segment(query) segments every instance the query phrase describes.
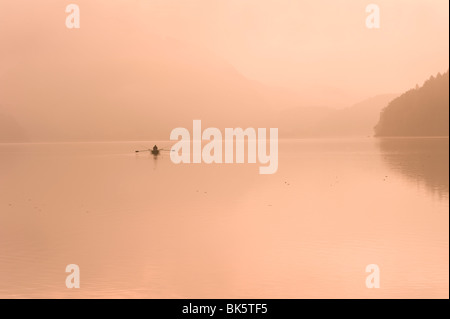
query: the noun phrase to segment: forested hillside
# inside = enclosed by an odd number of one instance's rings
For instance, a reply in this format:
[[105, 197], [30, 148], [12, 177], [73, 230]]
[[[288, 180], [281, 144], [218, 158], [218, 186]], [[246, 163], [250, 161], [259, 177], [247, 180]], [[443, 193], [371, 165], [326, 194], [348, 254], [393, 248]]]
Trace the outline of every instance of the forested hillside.
[[391, 102], [386, 108], [382, 110], [379, 122], [375, 128], [375, 134], [380, 137], [385, 136], [449, 136], [449, 74], [448, 72], [443, 75], [439, 74], [435, 77], [433, 76], [425, 82], [423, 86], [410, 90]]

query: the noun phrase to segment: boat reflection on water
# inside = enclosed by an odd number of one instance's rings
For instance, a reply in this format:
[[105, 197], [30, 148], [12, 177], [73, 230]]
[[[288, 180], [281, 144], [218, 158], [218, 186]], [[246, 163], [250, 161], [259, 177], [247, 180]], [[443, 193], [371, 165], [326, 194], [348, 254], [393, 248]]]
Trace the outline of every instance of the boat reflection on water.
[[381, 138], [376, 141], [380, 149], [382, 157], [389, 167], [395, 171], [399, 172], [405, 176], [410, 180], [424, 184], [426, 188], [440, 196], [448, 197], [449, 191], [449, 138]]

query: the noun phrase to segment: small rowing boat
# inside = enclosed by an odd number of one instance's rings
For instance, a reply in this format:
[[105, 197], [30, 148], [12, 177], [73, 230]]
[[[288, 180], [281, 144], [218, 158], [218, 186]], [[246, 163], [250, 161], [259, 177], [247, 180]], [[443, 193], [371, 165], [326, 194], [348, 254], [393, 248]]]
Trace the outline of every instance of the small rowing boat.
[[160, 149], [155, 145], [152, 149], [142, 150], [138, 150], [134, 151], [137, 153], [142, 152], [149, 152], [153, 155], [158, 156], [163, 151], [171, 151], [169, 150]]

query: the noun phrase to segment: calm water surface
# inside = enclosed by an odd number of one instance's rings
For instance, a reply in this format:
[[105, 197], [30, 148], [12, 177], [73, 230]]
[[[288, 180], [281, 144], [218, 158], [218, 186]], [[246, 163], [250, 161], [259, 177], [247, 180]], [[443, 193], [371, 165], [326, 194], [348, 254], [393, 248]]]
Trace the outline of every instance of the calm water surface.
[[[0, 144], [0, 298], [89, 297], [183, 298], [376, 298], [449, 297], [449, 139], [366, 139], [324, 140], [293, 140], [280, 142], [279, 169], [276, 175], [259, 175], [257, 164], [217, 165], [174, 165], [166, 153], [156, 159], [148, 154], [135, 154], [133, 150], [150, 147], [151, 143]], [[81, 288], [68, 290], [65, 286], [67, 264], [78, 264], [81, 270]], [[381, 271], [381, 289], [367, 289], [365, 285], [367, 264], [378, 264]], [[161, 147], [170, 147], [171, 143], [160, 142]]]

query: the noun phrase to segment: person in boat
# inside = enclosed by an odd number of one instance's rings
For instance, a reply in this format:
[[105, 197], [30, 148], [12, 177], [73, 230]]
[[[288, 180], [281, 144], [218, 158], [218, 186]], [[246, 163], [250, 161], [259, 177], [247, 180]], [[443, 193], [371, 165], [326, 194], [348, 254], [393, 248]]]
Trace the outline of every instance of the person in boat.
[[154, 145], [153, 149], [151, 151], [152, 154], [156, 156], [159, 155], [160, 151], [156, 145]]

